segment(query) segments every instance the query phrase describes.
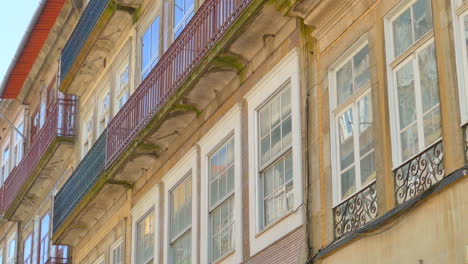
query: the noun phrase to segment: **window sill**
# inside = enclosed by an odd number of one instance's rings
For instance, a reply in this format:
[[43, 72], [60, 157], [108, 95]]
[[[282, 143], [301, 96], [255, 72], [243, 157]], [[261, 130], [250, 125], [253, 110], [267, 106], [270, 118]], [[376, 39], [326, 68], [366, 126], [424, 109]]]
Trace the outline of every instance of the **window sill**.
[[231, 250], [227, 253], [221, 257], [216, 260], [211, 262], [211, 264], [217, 264], [221, 263], [225, 260], [231, 256], [233, 256], [235, 252], [235, 249], [233, 249]]
[[265, 233], [267, 232], [275, 226], [277, 225], [284, 220], [294, 214], [298, 212], [298, 211], [303, 205], [301, 204], [293, 210], [288, 211], [286, 214], [274, 221], [265, 227], [260, 231], [256, 233], [254, 237], [257, 238], [261, 236]]

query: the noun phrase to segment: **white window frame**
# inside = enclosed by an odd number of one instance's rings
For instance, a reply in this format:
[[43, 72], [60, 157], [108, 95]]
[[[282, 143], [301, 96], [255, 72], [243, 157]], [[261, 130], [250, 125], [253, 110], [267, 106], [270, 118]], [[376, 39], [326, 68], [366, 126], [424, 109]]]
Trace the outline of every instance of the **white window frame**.
[[136, 263], [137, 231], [137, 226], [140, 221], [149, 214], [154, 211], [154, 243], [154, 263], [158, 263], [160, 258], [160, 242], [162, 237], [160, 233], [159, 226], [156, 224], [161, 222], [160, 197], [161, 189], [161, 185], [157, 184], [149, 191], [145, 195], [137, 204], [131, 211], [132, 219], [132, 240], [131, 263], [134, 264]]
[[[249, 164], [249, 224], [250, 254], [253, 255], [257, 253], [282, 237], [295, 230], [303, 224], [303, 210], [301, 209], [303, 205], [302, 176], [302, 152], [300, 84], [299, 52], [297, 48], [292, 51], [280, 62], [245, 96], [248, 104], [248, 116], [249, 160], [253, 164]], [[260, 211], [259, 205], [263, 200], [260, 196], [259, 188], [261, 187], [259, 161], [258, 123], [257, 119], [258, 109], [284, 87], [288, 81], [291, 91], [291, 108], [292, 132], [293, 188], [294, 202], [292, 211], [268, 226], [260, 230]]]
[[119, 246], [121, 249], [121, 256], [122, 262], [117, 264], [124, 264], [125, 262], [125, 245], [122, 238], [119, 238], [118, 240], [111, 245], [109, 255], [109, 262], [110, 264], [114, 264], [114, 250], [118, 248]]
[[[163, 34], [162, 29], [162, 18], [159, 11], [153, 16], [152, 20], [143, 27], [141, 35], [139, 39], [140, 43], [139, 47], [140, 57], [140, 78], [142, 81], [148, 76], [151, 71], [156, 65], [161, 57], [162, 37]], [[158, 44], [157, 56], [152, 57], [150, 56], [148, 65], [144, 69], [142, 64], [143, 60], [143, 38], [145, 34], [153, 25], [153, 23], [157, 20], [155, 19], [159, 19], [159, 35], [157, 40]], [[154, 42], [150, 41], [150, 46]], [[151, 39], [153, 36], [151, 33], [150, 35]], [[151, 47], [150, 50], [151, 52]]]
[[[175, 1], [177, 0], [172, 0], [172, 27], [172, 37], [174, 42], [178, 36], [176, 36], [176, 33], [180, 28], [182, 33], [183, 30], [187, 25], [193, 17], [195, 15], [195, 11], [197, 3], [197, 1], [193, 0], [193, 6], [185, 13], [184, 14], [180, 21], [178, 25], [175, 24]], [[184, 3], [185, 5], [185, 1], [183, 1]]]
[[[369, 95], [372, 99], [371, 82], [372, 74], [370, 74], [370, 80], [353, 93], [345, 102], [339, 103], [338, 100], [338, 94], [336, 80], [336, 74], [339, 69], [350, 60], [367, 45], [369, 46], [367, 32], [339, 57], [336, 62], [331, 65], [328, 73], [329, 79], [329, 84], [330, 126], [331, 156], [332, 166], [333, 209], [334, 208], [344, 201], [347, 200], [367, 187], [375, 182], [375, 179], [363, 186], [360, 181], [356, 181], [356, 191], [343, 199], [341, 196], [341, 175], [339, 154], [340, 156], [339, 148], [340, 148], [338, 139], [339, 135], [338, 131], [339, 127], [337, 123], [339, 116], [351, 108], [363, 98]], [[360, 165], [359, 159], [356, 159], [356, 155], [359, 155], [354, 148], [355, 155], [355, 159], [354, 163], [356, 167]], [[352, 135], [355, 137], [359, 137], [355, 130]], [[355, 116], [357, 114], [353, 109], [353, 120], [355, 120]], [[355, 177], [360, 179], [361, 175], [357, 175], [357, 171]], [[369, 71], [371, 71], [370, 64], [369, 66]], [[371, 55], [369, 47], [369, 56]], [[371, 108], [373, 108], [371, 99]], [[373, 150], [375, 153], [375, 145]]]
[[[95, 118], [94, 111], [91, 110], [83, 119], [81, 123], [81, 136], [82, 138], [81, 143], [81, 147], [82, 157], [83, 159], [92, 147], [94, 143], [95, 120]], [[91, 131], [89, 133], [88, 130], [88, 124], [92, 125]], [[88, 149], [84, 148], [86, 144], [90, 144], [89, 145]]]
[[[14, 167], [18, 166], [22, 159], [24, 155], [24, 140], [22, 136], [14, 129], [13, 130], [13, 139], [14, 137], [13, 146], [13, 167]], [[25, 134], [25, 126], [23, 120], [19, 121], [15, 125], [18, 130], [20, 130], [23, 135]], [[22, 129], [19, 128], [22, 127]]]
[[[7, 264], [14, 264], [16, 263], [17, 249], [18, 242], [16, 232], [12, 234], [8, 240], [7, 247]], [[10, 242], [11, 244], [12, 240], [15, 240], [15, 247], [14, 251], [13, 256], [10, 256], [9, 253], [10, 253], [9, 250]]]
[[[123, 106], [129, 99], [131, 94], [130, 93], [131, 71], [129, 62], [127, 56], [125, 56], [122, 62], [118, 67], [115, 73], [115, 79], [114, 102], [114, 112], [117, 114]], [[121, 77], [122, 75], [126, 70], [128, 75], [127, 78], [127, 83], [122, 87]], [[120, 100], [125, 97], [124, 103], [120, 106]]]
[[164, 250], [163, 263], [170, 264], [171, 249], [170, 242], [171, 244], [170, 219], [170, 211], [171, 213], [170, 201], [171, 194], [174, 188], [178, 186], [189, 174], [192, 179], [192, 212], [191, 221], [192, 219], [191, 228], [191, 264], [198, 264], [198, 192], [198, 178], [197, 153], [194, 147], [186, 153], [186, 154], [183, 158], [179, 160], [177, 164], [163, 177], [162, 181], [164, 185], [164, 212], [166, 212], [164, 218]]
[[[436, 140], [432, 143], [424, 146], [424, 142], [420, 139], [424, 139], [423, 129], [418, 128], [421, 125], [417, 125], [418, 131], [418, 140], [419, 150], [414, 156], [404, 160], [401, 153], [401, 139], [399, 127], [400, 123], [398, 111], [398, 93], [396, 87], [396, 74], [399, 69], [407, 65], [408, 61], [417, 60], [417, 54], [431, 44], [435, 45], [434, 34], [434, 21], [432, 16], [433, 28], [418, 40], [413, 43], [401, 54], [395, 57], [394, 50], [394, 39], [392, 22], [401, 14], [413, 5], [418, 0], [404, 0], [394, 7], [384, 18], [386, 55], [387, 63], [387, 72], [388, 84], [387, 88], [388, 96], [390, 121], [391, 133], [393, 170], [405, 162], [411, 159], [426, 148], [437, 143], [440, 139]], [[414, 71], [415, 93], [416, 105], [420, 97], [420, 86], [418, 89], [419, 72]], [[416, 112], [416, 121], [421, 124], [422, 119], [418, 109]], [[433, 7], [431, 2], [431, 9], [433, 12]], [[440, 107], [440, 96], [439, 98], [439, 109]], [[437, 65], [437, 57], [436, 62]]]
[[209, 234], [211, 233], [209, 197], [209, 168], [210, 157], [213, 152], [217, 150], [221, 143], [225, 143], [227, 139], [233, 138], [234, 142], [234, 198], [234, 250], [226, 255], [215, 261], [215, 263], [241, 263], [243, 259], [242, 250], [243, 250], [242, 235], [242, 177], [241, 122], [241, 107], [239, 103], [223, 116], [223, 118], [199, 141], [201, 157], [201, 216], [200, 241], [204, 241], [200, 244], [201, 254], [201, 263], [212, 263], [210, 251], [211, 236]]
[[464, 3], [462, 0], [452, 0], [452, 14], [454, 31], [455, 43], [456, 66], [457, 72], [457, 77], [459, 91], [460, 113], [462, 126], [468, 123], [468, 54], [468, 48], [465, 43], [465, 37], [468, 37], [465, 34], [463, 17], [468, 16], [468, 1]]
[[[110, 122], [111, 118], [112, 106], [112, 95], [108, 83], [106, 83], [102, 92], [98, 98], [97, 110], [98, 114], [97, 126], [96, 131], [97, 129], [97, 137], [99, 137], [107, 127]], [[106, 109], [104, 106], [106, 96], [109, 96], [108, 100], [109, 104]], [[104, 122], [104, 127], [102, 127], [102, 122]]]
[[[11, 158], [10, 140], [9, 138], [6, 138], [6, 142], [4, 145], [2, 149], [1, 158], [2, 156], [1, 163], [1, 173], [3, 184], [9, 178], [11, 170], [10, 162]], [[5, 161], [5, 152], [8, 148], [8, 156]], [[4, 167], [6, 168], [4, 173]]]

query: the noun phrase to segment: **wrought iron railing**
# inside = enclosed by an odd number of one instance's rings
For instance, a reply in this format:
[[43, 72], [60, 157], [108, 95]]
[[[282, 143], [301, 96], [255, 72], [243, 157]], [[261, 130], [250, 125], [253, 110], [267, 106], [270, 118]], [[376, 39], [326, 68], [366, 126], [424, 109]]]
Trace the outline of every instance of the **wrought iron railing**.
[[81, 200], [97, 182], [101, 174], [104, 169], [105, 161], [106, 137], [106, 131], [104, 131], [90, 150], [76, 168], [60, 190], [55, 196], [54, 200], [53, 223], [53, 232], [57, 229]]
[[70, 264], [71, 262], [69, 258], [50, 257], [45, 264]]
[[27, 180], [39, 161], [47, 150], [52, 141], [57, 137], [75, 137], [76, 99], [57, 99], [56, 103], [52, 104], [49, 109], [47, 119], [29, 148], [20, 163], [10, 172], [9, 176], [5, 181], [1, 191], [1, 209], [3, 213], [10, 207], [20, 189]]
[[123, 107], [110, 123], [108, 127], [108, 137], [106, 167], [108, 168], [112, 163], [123, 151], [137, 134], [141, 131], [175, 92], [209, 51], [223, 35], [252, 0], [206, 0], [179, 36], [161, 58], [156, 66], [141, 84]]
[[377, 217], [378, 210], [377, 201], [376, 183], [374, 182], [346, 200], [334, 208], [335, 233], [335, 237], [338, 238], [363, 226]]
[[443, 162], [444, 154], [442, 140], [439, 140], [417, 155], [403, 164], [394, 171], [395, 183], [395, 195], [396, 203], [400, 204], [409, 200], [419, 195], [436, 183], [442, 180], [445, 176], [445, 172]]
[[108, 5], [110, 0], [90, 0], [88, 4], [80, 18], [75, 28], [67, 42], [62, 51], [61, 57], [60, 70], [60, 80], [62, 81], [70, 69], [73, 63], [77, 57], [83, 46], [88, 37], [91, 33], [99, 19]]

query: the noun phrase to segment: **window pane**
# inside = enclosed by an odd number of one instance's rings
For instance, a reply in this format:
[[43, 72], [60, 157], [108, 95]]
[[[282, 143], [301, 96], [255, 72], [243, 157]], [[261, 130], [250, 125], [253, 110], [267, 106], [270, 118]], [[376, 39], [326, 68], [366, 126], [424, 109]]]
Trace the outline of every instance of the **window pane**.
[[419, 39], [432, 29], [432, 16], [431, 5], [430, 0], [419, 0], [412, 6], [414, 20], [415, 26], [414, 24], [415, 30], [414, 28], [415, 34], [415, 39], [417, 40]]
[[227, 142], [221, 145], [214, 153], [210, 158], [210, 169], [209, 173], [210, 177], [210, 205], [212, 206], [224, 199], [233, 191], [234, 187], [234, 159], [233, 138], [230, 138]]
[[431, 44], [418, 54], [418, 60], [420, 73], [421, 91], [422, 99], [423, 113], [431, 109], [435, 106], [439, 104], [438, 85], [438, 74], [436, 62], [435, 57], [435, 48], [434, 44]]
[[233, 215], [233, 196], [220, 205], [211, 213], [212, 223], [213, 223], [211, 231], [212, 261], [214, 261], [222, 256], [226, 255], [228, 253], [233, 250], [234, 243], [230, 243], [233, 241], [232, 234], [233, 224], [234, 222]]
[[144, 264], [148, 263], [148, 261], [153, 259], [154, 253], [154, 212], [151, 212], [150, 214], [140, 221], [137, 225], [137, 237], [136, 260], [137, 264]]
[[414, 81], [413, 66], [411, 61], [404, 66], [397, 72], [397, 79], [398, 101], [400, 126], [400, 130], [404, 129], [409, 125], [416, 120], [416, 109], [415, 92]]
[[274, 164], [263, 172], [262, 174], [264, 190], [263, 195], [264, 202], [263, 215], [264, 222], [262, 227], [266, 226], [270, 224], [287, 213], [287, 212], [293, 208], [292, 189], [293, 191], [292, 170], [292, 154], [290, 152]]
[[353, 91], [352, 70], [352, 64], [350, 60], [348, 63], [347, 63], [338, 70], [336, 74], [337, 90], [338, 100], [338, 104], [344, 101], [350, 96], [352, 95]]
[[142, 59], [141, 57], [142, 63], [142, 71], [144, 71], [149, 65], [151, 54], [151, 27], [143, 34], [142, 41]]
[[[465, 37], [465, 48], [468, 50], [468, 15], [465, 15], [463, 18], [464, 25]], [[468, 60], [468, 52], [467, 53], [467, 58], [464, 59]]]
[[358, 102], [359, 116], [359, 130], [360, 134], [359, 138], [360, 152], [361, 157], [366, 154], [374, 148], [374, 140], [373, 133], [372, 129], [373, 129], [372, 109], [369, 95], [367, 95]]
[[172, 243], [172, 256], [171, 263], [176, 264], [190, 264], [191, 262], [191, 232], [189, 231]]
[[408, 48], [410, 47], [413, 42], [412, 24], [411, 11], [410, 9], [407, 9], [398, 17], [393, 21], [393, 29], [394, 41], [395, 57], [399, 56], [402, 53]]
[[341, 170], [345, 169], [354, 163], [354, 147], [353, 124], [353, 111], [350, 107], [343, 115], [339, 117], [338, 122], [339, 120], [339, 135], [340, 157], [340, 162]]
[[373, 151], [367, 155], [362, 158], [361, 159], [360, 163], [361, 171], [361, 187], [364, 187], [374, 179], [376, 175], [375, 170], [376, 170], [375, 163], [375, 152]]
[[419, 151], [418, 140], [418, 134], [417, 127], [416, 123], [414, 123], [399, 134], [401, 134], [401, 148], [403, 161], [407, 160], [409, 158], [415, 154]]
[[424, 114], [423, 118], [424, 128], [425, 146], [427, 146], [431, 144], [441, 137], [440, 113], [440, 107], [437, 105], [434, 109]]
[[356, 191], [355, 182], [355, 170], [353, 166], [352, 168], [341, 174], [341, 198], [344, 199], [355, 192]]
[[354, 91], [355, 91], [364, 85], [364, 84], [368, 82], [370, 78], [369, 63], [369, 52], [367, 44], [366, 46], [359, 51], [354, 57], [353, 59], [354, 81]]
[[192, 204], [191, 187], [192, 181], [190, 176], [171, 193], [171, 214], [172, 218], [171, 227], [171, 238], [175, 238], [176, 236], [180, 235], [180, 233], [191, 225], [191, 214]]
[[155, 62], [157, 59], [159, 55], [159, 27], [160, 29], [159, 20], [159, 15], [154, 21], [152, 24], [151, 29], [152, 33], [151, 34], [151, 59], [152, 63], [151, 68], [155, 66]]
[[181, 22], [184, 15], [184, 0], [174, 0], [174, 27], [177, 27]]

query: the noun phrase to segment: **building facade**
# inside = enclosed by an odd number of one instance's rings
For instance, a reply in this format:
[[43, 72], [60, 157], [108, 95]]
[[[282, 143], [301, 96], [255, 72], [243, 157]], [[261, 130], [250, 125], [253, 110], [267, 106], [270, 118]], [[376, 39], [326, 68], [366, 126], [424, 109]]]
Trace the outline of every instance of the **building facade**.
[[467, 176], [468, 72], [468, 1], [462, 0], [143, 0], [42, 0], [0, 88], [1, 137], [0, 144], [1, 177], [0, 200], [0, 264], [131, 263], [197, 264], [216, 263], [468, 263], [468, 181]]

